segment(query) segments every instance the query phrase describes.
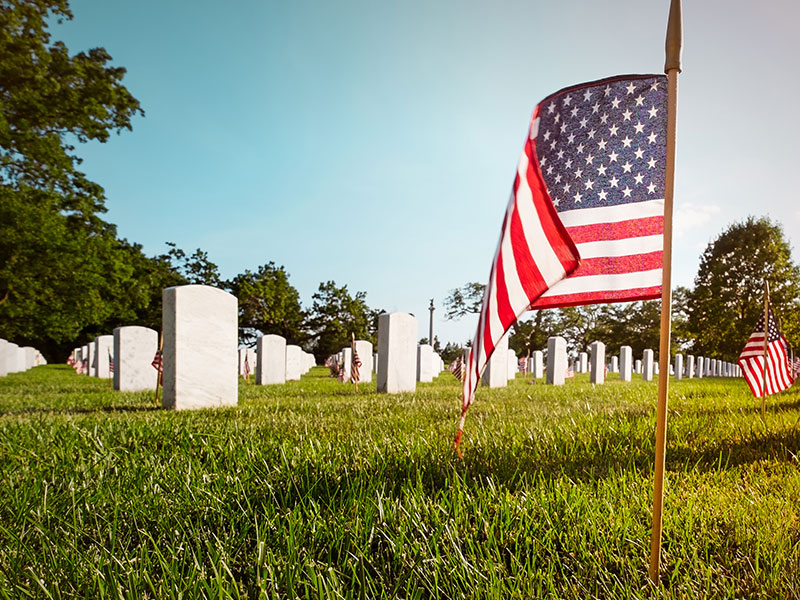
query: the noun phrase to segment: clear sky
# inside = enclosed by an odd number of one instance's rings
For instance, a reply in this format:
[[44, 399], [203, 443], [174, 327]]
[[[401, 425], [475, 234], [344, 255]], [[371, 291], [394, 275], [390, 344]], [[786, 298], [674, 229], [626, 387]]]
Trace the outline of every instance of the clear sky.
[[[119, 236], [141, 243], [149, 256], [164, 252], [168, 240], [189, 252], [202, 247], [227, 278], [271, 261], [285, 266], [306, 307], [322, 280], [365, 291], [370, 307], [417, 314], [420, 336], [427, 336], [429, 299], [438, 306], [434, 328], [441, 341], [463, 342], [474, 336], [475, 318], [445, 322], [440, 304], [449, 291], [469, 281], [486, 281], [532, 109], [543, 97], [566, 86], [618, 74], [663, 72], [668, 0], [580, 0], [504, 2], [438, 0], [328, 1], [72, 0], [74, 21], [52, 27], [53, 38], [65, 41], [73, 53], [102, 45], [127, 72], [124, 82], [146, 111], [129, 132], [79, 148], [85, 172], [107, 190], [107, 219], [118, 226]], [[781, 223], [794, 248], [800, 241], [800, 213], [793, 178], [800, 168], [797, 113], [800, 1], [693, 0], [684, 5], [684, 56], [679, 95], [673, 284], [691, 286], [704, 247], [733, 221], [764, 214]]]

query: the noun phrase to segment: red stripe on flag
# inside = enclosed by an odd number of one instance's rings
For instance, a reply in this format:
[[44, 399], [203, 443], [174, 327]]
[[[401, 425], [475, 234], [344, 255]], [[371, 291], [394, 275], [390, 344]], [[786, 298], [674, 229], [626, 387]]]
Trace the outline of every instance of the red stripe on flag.
[[636, 288], [621, 290], [607, 290], [595, 292], [583, 292], [572, 294], [542, 297], [535, 301], [531, 306], [537, 310], [541, 309], [581, 305], [585, 304], [648, 300], [661, 298], [661, 286]]
[[621, 274], [660, 269], [662, 265], [663, 251], [657, 251], [649, 253], [617, 257], [604, 257], [588, 259], [583, 261], [578, 269], [573, 273], [573, 278], [583, 276]]
[[512, 243], [512, 248], [516, 266], [517, 275], [524, 291], [528, 297], [538, 296], [547, 289], [544, 279], [531, 254], [519, 214], [518, 209], [515, 207], [512, 213], [510, 232]]
[[574, 243], [578, 244], [587, 242], [616, 240], [663, 234], [663, 216], [656, 216], [611, 223], [598, 223], [586, 225], [569, 227], [567, 230]]

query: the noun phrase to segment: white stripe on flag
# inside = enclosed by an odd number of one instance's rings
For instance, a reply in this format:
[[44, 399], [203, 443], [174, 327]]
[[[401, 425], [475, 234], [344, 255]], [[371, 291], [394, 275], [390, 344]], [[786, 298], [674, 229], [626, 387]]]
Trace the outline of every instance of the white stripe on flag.
[[612, 291], [660, 286], [662, 279], [662, 273], [660, 269], [646, 271], [608, 275], [595, 275], [576, 278], [567, 278], [556, 283], [541, 296], [548, 297], [587, 292], [597, 292], [605, 290]]
[[652, 200], [605, 207], [579, 209], [559, 212], [559, 218], [566, 227], [571, 227], [604, 223], [610, 223], [652, 217], [660, 217], [664, 215], [664, 199]]

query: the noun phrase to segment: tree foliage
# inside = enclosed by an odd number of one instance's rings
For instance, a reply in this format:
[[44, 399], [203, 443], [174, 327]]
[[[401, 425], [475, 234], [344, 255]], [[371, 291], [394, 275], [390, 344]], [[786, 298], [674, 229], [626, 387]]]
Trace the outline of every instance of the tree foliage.
[[791, 259], [791, 250], [780, 225], [772, 222], [766, 217], [756, 218], [752, 216], [742, 222], [734, 223], [707, 246], [702, 256], [688, 306], [688, 328], [694, 339], [693, 350], [698, 353], [730, 361], [736, 360], [763, 310], [765, 280], [769, 283], [771, 303], [776, 314], [781, 320], [782, 331], [790, 341], [797, 340], [800, 332], [800, 269]]
[[374, 312], [370, 310], [366, 303], [366, 293], [361, 291], [351, 295], [346, 286], [338, 287], [332, 280], [319, 285], [318, 291], [312, 295], [312, 305], [307, 323], [312, 344], [313, 353], [319, 362], [328, 356], [339, 351], [351, 343], [351, 333], [358, 339], [368, 340], [375, 344], [376, 340], [370, 330], [371, 323], [374, 322]]
[[445, 319], [452, 320], [460, 318], [467, 314], [480, 312], [481, 305], [486, 285], [475, 282], [468, 282], [462, 287], [451, 290], [448, 296], [444, 299], [443, 303], [445, 311]]
[[73, 18], [66, 0], [3, 0], [0, 4], [0, 162], [0, 183], [15, 190], [28, 188], [55, 193], [62, 211], [79, 213], [83, 219], [92, 220], [103, 210], [103, 190], [77, 169], [81, 159], [74, 153], [73, 139], [81, 143], [91, 140], [106, 142], [111, 132], [131, 128], [132, 116], [143, 113], [138, 102], [121, 83], [126, 69], [109, 65], [111, 57], [102, 47], [70, 55], [64, 43], [50, 41], [49, 22]]
[[228, 284], [230, 291], [238, 298], [239, 308], [239, 322], [240, 340], [247, 344], [253, 344], [259, 334], [276, 334], [284, 337], [288, 344], [299, 344], [305, 341], [304, 323], [305, 315], [300, 304], [299, 292], [289, 283], [289, 276], [283, 266], [278, 267], [272, 262], [262, 266], [254, 273], [248, 270], [232, 279]]

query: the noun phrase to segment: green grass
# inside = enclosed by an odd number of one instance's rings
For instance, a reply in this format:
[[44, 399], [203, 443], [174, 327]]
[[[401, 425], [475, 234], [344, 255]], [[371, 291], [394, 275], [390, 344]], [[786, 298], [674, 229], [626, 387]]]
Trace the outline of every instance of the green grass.
[[800, 395], [794, 389], [768, 401], [766, 422], [744, 382], [730, 379], [671, 382], [661, 589], [648, 583], [656, 383], [590, 385], [585, 374], [558, 388], [518, 379], [503, 390], [481, 390], [467, 420], [462, 461], [451, 450], [458, 413], [458, 385], [448, 372], [409, 395], [376, 395], [373, 385], [361, 384], [359, 393], [328, 378], [320, 367], [298, 382], [265, 387], [242, 383], [238, 408], [177, 413], [154, 409], [152, 394], [111, 393], [107, 382], [75, 375], [67, 366], [48, 366], [0, 379], [0, 597], [219, 598], [293, 597], [308, 598], [800, 598], [800, 475], [796, 453], [800, 446]]

